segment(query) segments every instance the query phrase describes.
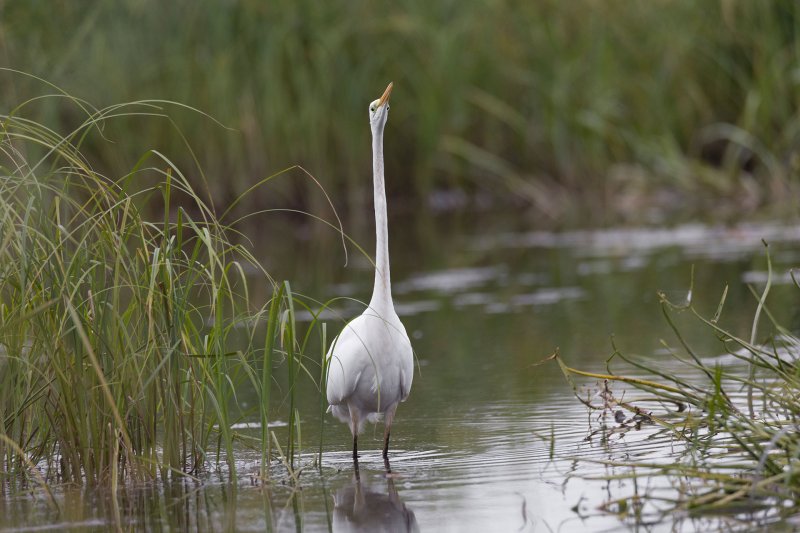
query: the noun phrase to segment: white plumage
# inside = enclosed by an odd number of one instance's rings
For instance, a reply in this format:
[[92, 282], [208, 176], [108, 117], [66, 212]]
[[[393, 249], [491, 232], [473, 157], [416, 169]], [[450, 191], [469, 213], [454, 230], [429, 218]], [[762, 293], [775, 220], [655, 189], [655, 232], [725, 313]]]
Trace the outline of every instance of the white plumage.
[[389, 434], [397, 405], [408, 397], [413, 379], [413, 353], [407, 333], [394, 309], [391, 294], [388, 245], [388, 232], [383, 159], [383, 132], [388, 116], [388, 100], [393, 86], [390, 82], [382, 97], [370, 104], [370, 120], [372, 136], [375, 214], [376, 222], [376, 258], [375, 281], [372, 298], [368, 307], [363, 313], [348, 323], [340, 334], [333, 342], [327, 355], [328, 371], [326, 398], [335, 417], [348, 424], [353, 435], [353, 457], [357, 462], [357, 435], [362, 431], [366, 421], [375, 422], [385, 416], [384, 457], [388, 455]]

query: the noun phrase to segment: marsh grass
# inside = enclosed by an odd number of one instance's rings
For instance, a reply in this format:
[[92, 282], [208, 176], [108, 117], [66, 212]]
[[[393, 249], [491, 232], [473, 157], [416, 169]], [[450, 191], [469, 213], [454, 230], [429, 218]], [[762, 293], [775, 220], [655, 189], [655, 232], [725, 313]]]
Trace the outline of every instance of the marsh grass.
[[[40, 99], [31, 99], [0, 118], [0, 493], [20, 491], [32, 483], [44, 486], [54, 483], [118, 486], [126, 482], [198, 475], [219, 467], [232, 482], [237, 478], [236, 445], [247, 437], [232, 429], [235, 422], [254, 415], [260, 422], [261, 477], [268, 478], [275, 436], [269, 429], [276, 365], [289, 365], [290, 428], [285, 461], [291, 468], [301, 443], [299, 416], [294, 406], [297, 380], [325, 377], [309, 366], [304, 351], [318, 329], [317, 321], [300, 334], [294, 318], [295, 305], [309, 306], [294, 294], [288, 282], [278, 284], [263, 268], [235, 228], [222, 222], [206, 198], [168, 157], [154, 149], [145, 153], [131, 170], [115, 180], [96, 172], [81, 150], [86, 143], [102, 139], [107, 125], [117, 118], [138, 115], [169, 116], [166, 108], [180, 106], [169, 102], [137, 102], [98, 110], [48, 84], [56, 99], [84, 118], [78, 127], [63, 135], [25, 116]], [[243, 409], [240, 395], [250, 386], [259, 400], [256, 408]], [[254, 289], [269, 296], [262, 307], [252, 307]], [[161, 220], [147, 218], [151, 212], [163, 213]]]
[[[678, 340], [680, 349], [668, 349], [681, 370], [676, 370], [675, 363], [666, 369], [650, 359], [626, 356], [616, 348], [607, 362], [607, 373], [587, 372], [568, 366], [557, 352], [553, 355], [579, 399], [591, 409], [615, 413], [618, 425], [627, 431], [631, 422], [660, 425], [676, 441], [686, 445], [672, 463], [644, 460], [617, 461], [613, 465], [629, 469], [622, 477], [669, 476], [678, 491], [679, 498], [669, 500], [669, 511], [680, 509], [693, 514], [733, 514], [769, 509], [778, 517], [797, 513], [800, 496], [800, 373], [798, 365], [800, 339], [775, 321], [766, 304], [772, 273], [768, 258], [768, 280], [761, 294], [752, 289], [757, 308], [748, 335], [740, 335], [722, 326], [727, 287], [723, 293], [715, 313], [709, 317], [698, 311], [692, 301], [677, 304], [658, 293], [664, 317]], [[719, 341], [723, 358], [696, 353], [675, 320], [675, 314], [686, 314], [702, 323]], [[601, 402], [582, 396], [576, 381], [580, 377], [602, 380], [605, 384]], [[618, 374], [610, 369], [613, 362], [622, 363], [624, 371]], [[767, 317], [770, 331], [767, 335], [757, 333], [766, 329], [761, 319]], [[646, 394], [637, 398], [635, 390]]]
[[[336, 197], [347, 197], [351, 209], [368, 213], [370, 185], [362, 170], [370, 166], [366, 106], [389, 80], [396, 81], [391, 127], [392, 150], [386, 152], [390, 194], [423, 197], [436, 189], [455, 187], [524, 199], [547, 216], [571, 216], [570, 204], [583, 201], [591, 212], [617, 208], [639, 213], [643, 194], [662, 187], [683, 192], [682, 202], [702, 201], [714, 208], [729, 201], [738, 215], [742, 206], [797, 204], [786, 188], [796, 184], [800, 162], [796, 146], [800, 128], [800, 94], [797, 90], [800, 10], [794, 1], [751, 2], [675, 0], [654, 8], [649, 2], [610, 4], [588, 0], [517, 3], [470, 0], [457, 3], [408, 2], [379, 6], [367, 1], [232, 3], [182, 1], [164, 6], [154, 0], [134, 2], [2, 5], [0, 52], [11, 67], [42, 72], [93, 101], [128, 101], [155, 94], [224, 116], [237, 134], [205, 129], [204, 118], [190, 112], [176, 117], [185, 131], [206, 130], [196, 142], [201, 165], [213, 175], [227, 176], [208, 185], [215, 199], [235, 196], [249, 187], [250, 176], [298, 162], [336, 185]], [[126, 140], [123, 147], [93, 142], [85, 148], [106, 169], [124, 173], [143, 150], [140, 141], [178, 156], [177, 166], [187, 168], [194, 162], [160, 122], [122, 119], [115, 133]], [[319, 213], [325, 198], [311, 193], [309, 181], [278, 185], [295, 204]], [[0, 93], [13, 101], [30, 87], [23, 79], [5, 76], [0, 77]], [[39, 118], [69, 124], [75, 116], [45, 105]], [[269, 200], [270, 194], [259, 190], [245, 207]], [[159, 33], [174, 36], [168, 42], [149, 38]]]

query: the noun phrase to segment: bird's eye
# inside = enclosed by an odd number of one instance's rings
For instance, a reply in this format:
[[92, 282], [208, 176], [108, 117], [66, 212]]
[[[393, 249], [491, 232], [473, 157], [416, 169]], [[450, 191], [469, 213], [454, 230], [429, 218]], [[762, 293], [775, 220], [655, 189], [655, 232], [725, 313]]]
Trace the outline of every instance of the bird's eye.
[[376, 108], [376, 107], [377, 106], [373, 105], [369, 107], [371, 112], [375, 112]]

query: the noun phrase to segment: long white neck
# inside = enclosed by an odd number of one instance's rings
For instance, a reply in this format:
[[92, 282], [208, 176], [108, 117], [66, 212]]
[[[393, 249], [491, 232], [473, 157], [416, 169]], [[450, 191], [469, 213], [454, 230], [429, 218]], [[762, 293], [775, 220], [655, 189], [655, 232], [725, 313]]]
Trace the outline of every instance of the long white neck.
[[388, 238], [388, 227], [387, 208], [385, 188], [383, 148], [383, 127], [373, 128], [372, 140], [374, 187], [374, 204], [376, 228], [376, 267], [374, 287], [370, 307], [379, 311], [387, 309], [393, 309], [391, 293]]

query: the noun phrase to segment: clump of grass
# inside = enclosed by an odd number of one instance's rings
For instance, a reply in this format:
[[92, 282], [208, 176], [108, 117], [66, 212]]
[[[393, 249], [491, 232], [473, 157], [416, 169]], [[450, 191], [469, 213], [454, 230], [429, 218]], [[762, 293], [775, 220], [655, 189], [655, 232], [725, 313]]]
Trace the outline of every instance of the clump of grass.
[[[664, 316], [677, 338], [681, 349], [670, 351], [686, 372], [662, 368], [651, 360], [626, 356], [616, 349], [609, 360], [607, 373], [588, 372], [569, 367], [557, 353], [553, 356], [583, 403], [593, 409], [617, 411], [615, 418], [624, 425], [631, 420], [660, 425], [685, 445], [673, 463], [630, 460], [614, 464], [631, 468], [630, 476], [666, 475], [674, 478], [679, 497], [670, 505], [693, 514], [726, 514], [773, 507], [778, 517], [797, 513], [800, 485], [800, 338], [777, 323], [766, 305], [770, 281], [760, 294], [752, 291], [758, 304], [752, 326], [746, 335], [739, 335], [721, 325], [727, 289], [723, 293], [716, 312], [710, 317], [699, 312], [691, 301], [677, 305], [659, 293]], [[700, 321], [719, 339], [722, 350], [730, 359], [725, 362], [696, 353], [674, 320], [675, 313], [686, 313]], [[574, 380], [580, 375], [646, 393], [646, 398], [636, 399], [633, 394], [614, 394], [606, 387], [601, 404], [582, 398]], [[767, 316], [772, 331], [763, 342], [757, 342], [761, 316]], [[620, 374], [610, 370], [611, 361], [622, 362], [626, 370]], [[768, 259], [768, 281], [771, 277], [771, 266]]]
[[[265, 475], [271, 455], [268, 425], [274, 351], [300, 347], [291, 327], [287, 335], [282, 317], [291, 306], [289, 286], [275, 283], [246, 246], [231, 237], [235, 230], [221, 222], [214, 210], [176, 165], [159, 151], [148, 151], [131, 170], [115, 180], [97, 172], [81, 150], [88, 142], [95, 142], [114, 117], [164, 113], [167, 102], [137, 102], [98, 110], [60, 91], [56, 98], [83, 118], [79, 126], [65, 135], [25, 117], [32, 100], [0, 116], [0, 491], [13, 491], [30, 483], [56, 482], [116, 486], [123, 481], [198, 475], [210, 465], [222, 464], [231, 480], [237, 477], [234, 443], [239, 436], [230, 428], [243, 415], [236, 389], [249, 380], [259, 397], [258, 411], [262, 427], [262, 471]], [[262, 308], [252, 308], [253, 286], [271, 296]], [[147, 219], [149, 212], [163, 212], [161, 220]]]

